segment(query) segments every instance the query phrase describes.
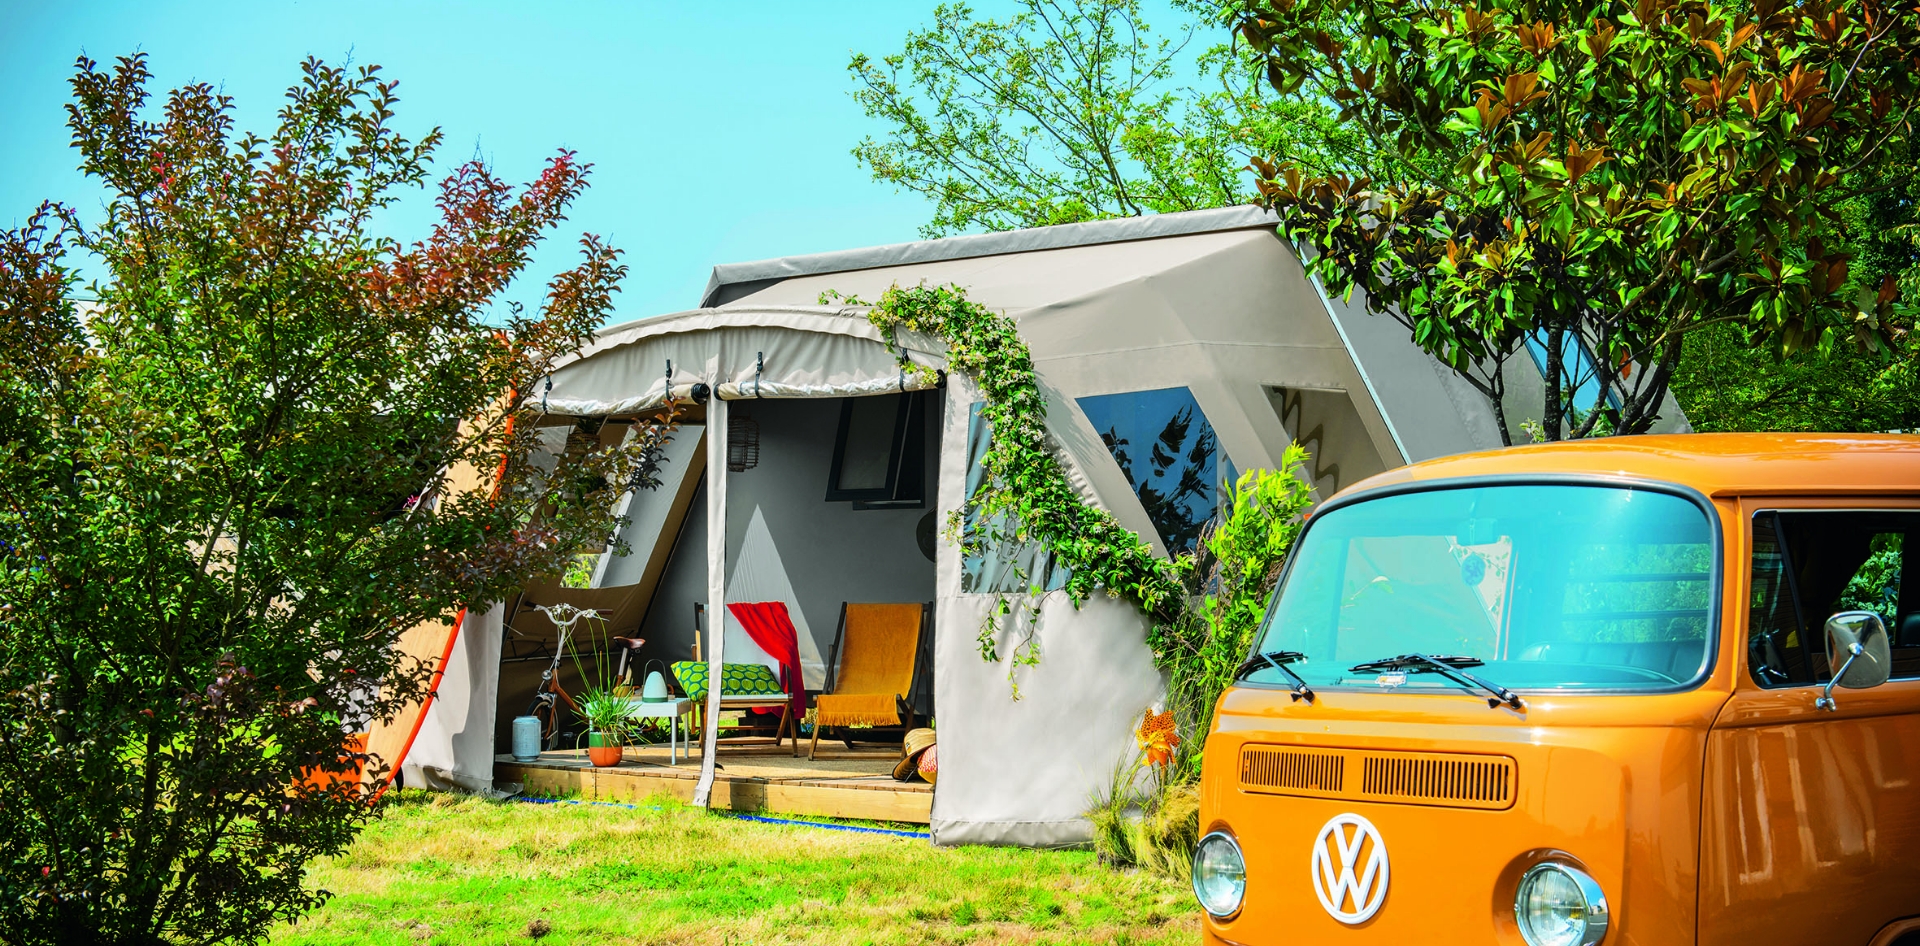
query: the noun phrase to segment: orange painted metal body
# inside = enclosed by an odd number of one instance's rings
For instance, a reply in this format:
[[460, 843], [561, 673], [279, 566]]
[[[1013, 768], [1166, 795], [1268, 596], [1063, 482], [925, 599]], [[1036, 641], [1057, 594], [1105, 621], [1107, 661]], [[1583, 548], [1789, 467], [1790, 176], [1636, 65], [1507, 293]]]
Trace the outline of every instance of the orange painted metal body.
[[[1617, 438], [1465, 455], [1405, 467], [1357, 484], [1349, 494], [1418, 482], [1535, 475], [1581, 475], [1686, 486], [1708, 497], [1720, 522], [1723, 555], [1712, 668], [1702, 684], [1683, 692], [1633, 694], [1525, 693], [1525, 709], [1492, 708], [1469, 693], [1321, 688], [1316, 702], [1293, 701], [1285, 688], [1237, 687], [1223, 694], [1206, 749], [1200, 827], [1234, 833], [1246, 857], [1246, 898], [1238, 915], [1202, 921], [1208, 943], [1450, 942], [1523, 946], [1512, 914], [1516, 887], [1525, 868], [1548, 857], [1573, 862], [1599, 882], [1613, 912], [1605, 944], [1870, 943], [1905, 917], [1920, 916], [1920, 680], [1894, 680], [1871, 690], [1840, 690], [1838, 712], [1816, 711], [1817, 686], [1766, 690], [1753, 683], [1746, 658], [1752, 519], [1755, 509], [1920, 509], [1920, 436], [1685, 435]], [[1350, 775], [1346, 792], [1272, 793], [1243, 783], [1268, 771], [1242, 770], [1245, 747], [1261, 745], [1427, 753], [1513, 761], [1505, 799], [1480, 804], [1391, 802], [1362, 796]], [[1357, 925], [1343, 924], [1323, 909], [1314, 891], [1310, 859], [1319, 831], [1333, 816], [1350, 811], [1372, 822], [1389, 852], [1390, 884], [1377, 914]]]

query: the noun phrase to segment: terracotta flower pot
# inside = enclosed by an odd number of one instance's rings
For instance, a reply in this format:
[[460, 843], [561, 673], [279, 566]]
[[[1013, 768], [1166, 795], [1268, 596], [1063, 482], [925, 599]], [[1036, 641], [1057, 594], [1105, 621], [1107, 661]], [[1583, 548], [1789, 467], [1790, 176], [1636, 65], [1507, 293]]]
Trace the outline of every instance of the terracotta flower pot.
[[616, 736], [595, 731], [589, 733], [587, 755], [592, 766], [599, 767], [611, 767], [620, 764], [623, 758], [624, 748]]

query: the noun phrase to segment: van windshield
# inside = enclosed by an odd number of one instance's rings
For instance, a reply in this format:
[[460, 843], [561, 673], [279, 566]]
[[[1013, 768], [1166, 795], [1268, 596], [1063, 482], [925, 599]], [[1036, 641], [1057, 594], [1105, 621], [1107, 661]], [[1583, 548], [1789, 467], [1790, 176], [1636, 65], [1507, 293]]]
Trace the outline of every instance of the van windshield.
[[[1358, 686], [1427, 691], [1460, 686], [1441, 674], [1354, 671], [1356, 665], [1409, 653], [1476, 658], [1475, 675], [1511, 689], [1665, 690], [1693, 681], [1706, 666], [1713, 583], [1712, 529], [1700, 506], [1670, 493], [1597, 485], [1492, 485], [1404, 493], [1353, 503], [1314, 517], [1269, 608], [1258, 651], [1295, 651], [1302, 656], [1287, 666], [1312, 687]], [[1291, 683], [1283, 672], [1265, 664], [1242, 679], [1285, 686]]]

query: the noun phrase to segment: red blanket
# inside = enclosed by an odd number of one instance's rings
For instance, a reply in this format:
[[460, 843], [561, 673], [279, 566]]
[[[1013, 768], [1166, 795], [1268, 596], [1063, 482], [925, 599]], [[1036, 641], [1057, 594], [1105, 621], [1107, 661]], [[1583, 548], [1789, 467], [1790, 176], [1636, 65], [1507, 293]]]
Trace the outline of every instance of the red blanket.
[[729, 603], [728, 608], [757, 645], [780, 664], [780, 682], [791, 698], [792, 717], [797, 723], [805, 714], [805, 688], [800, 666], [796, 631], [783, 601], [746, 603]]

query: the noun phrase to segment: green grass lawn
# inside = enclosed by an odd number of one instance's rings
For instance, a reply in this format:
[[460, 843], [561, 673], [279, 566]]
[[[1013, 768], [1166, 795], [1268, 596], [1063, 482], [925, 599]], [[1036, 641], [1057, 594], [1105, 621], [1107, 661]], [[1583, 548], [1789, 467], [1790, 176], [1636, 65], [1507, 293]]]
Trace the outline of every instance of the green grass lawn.
[[344, 854], [314, 871], [309, 882], [336, 895], [325, 907], [273, 935], [274, 944], [477, 944], [766, 944], [1037, 943], [1183, 944], [1197, 941], [1197, 909], [1183, 886], [1157, 876], [1105, 869], [1090, 852], [1056, 852], [1001, 848], [936, 848], [925, 840], [749, 822], [660, 800], [629, 808], [590, 805], [498, 803], [467, 797], [407, 792]]

